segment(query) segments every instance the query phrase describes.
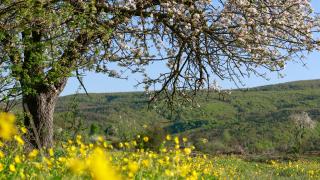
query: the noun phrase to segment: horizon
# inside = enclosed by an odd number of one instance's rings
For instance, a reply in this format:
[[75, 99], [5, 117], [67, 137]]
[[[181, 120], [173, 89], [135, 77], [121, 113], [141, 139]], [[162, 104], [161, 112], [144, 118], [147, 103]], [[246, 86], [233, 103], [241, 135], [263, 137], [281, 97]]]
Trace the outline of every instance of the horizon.
[[[288, 83], [304, 82], [311, 81], [319, 81], [320, 83], [320, 78], [316, 79], [314, 79], [300, 80], [290, 81], [278, 83], [267, 84], [259, 86], [248, 87], [250, 89], [258, 88], [267, 86], [280, 85]], [[125, 91], [109, 92], [88, 92], [88, 94], [116, 94], [125, 93], [123, 94], [128, 93], [141, 93], [145, 92], [143, 90], [139, 91], [140, 90], [134, 91], [134, 90], [132, 91]], [[61, 95], [58, 97], [62, 97], [71, 96], [76, 94], [78, 93], [76, 92], [72, 94]], [[243, 87], [245, 88], [231, 89], [221, 89], [224, 90], [237, 90], [247, 88], [247, 87]], [[77, 94], [86, 94], [85, 92], [81, 92], [79, 93]]]

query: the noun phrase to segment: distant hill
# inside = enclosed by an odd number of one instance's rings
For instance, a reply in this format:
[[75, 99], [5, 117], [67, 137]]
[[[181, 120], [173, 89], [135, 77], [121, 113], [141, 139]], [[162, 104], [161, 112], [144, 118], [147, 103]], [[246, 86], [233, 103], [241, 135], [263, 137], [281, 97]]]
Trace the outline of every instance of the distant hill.
[[[148, 105], [147, 98], [142, 92], [130, 93], [117, 93], [91, 94], [88, 96], [84, 94], [73, 95], [61, 97], [56, 108], [56, 113], [55, 117], [58, 127], [64, 129], [75, 128], [79, 119], [83, 119], [84, 132], [93, 134], [96, 133], [101, 134], [117, 139], [129, 139], [139, 134], [162, 134], [171, 133], [186, 136], [201, 150], [211, 153], [219, 152], [228, 153], [269, 153], [288, 152], [297, 150], [297, 146], [303, 147], [303, 151], [320, 151], [320, 80], [311, 80], [309, 81], [301, 81], [258, 87], [246, 90], [236, 90], [224, 100], [219, 100], [219, 96], [216, 94], [201, 93], [197, 98], [200, 108], [182, 108], [178, 109], [173, 113], [163, 108], [159, 110], [151, 109], [147, 109]], [[305, 111], [317, 125], [311, 129], [305, 128], [305, 130], [297, 128], [289, 117], [295, 114], [300, 114]], [[298, 142], [297, 137], [303, 134], [301, 141]]]
[[297, 90], [314, 89], [320, 88], [320, 79], [315, 79], [317, 80], [309, 80], [297, 81], [284, 83], [272, 85], [261, 86], [259, 87], [253, 88], [251, 89], [264, 90]]

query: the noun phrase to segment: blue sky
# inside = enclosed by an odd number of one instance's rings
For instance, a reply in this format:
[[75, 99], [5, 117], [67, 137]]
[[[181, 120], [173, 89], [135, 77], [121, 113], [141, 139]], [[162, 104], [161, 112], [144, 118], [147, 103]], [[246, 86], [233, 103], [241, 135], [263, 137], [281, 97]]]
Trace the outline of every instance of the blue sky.
[[[269, 74], [268, 77], [271, 80], [264, 80], [264, 79], [252, 76], [252, 77], [244, 80], [245, 87], [251, 87], [264, 85], [268, 84], [272, 84], [299, 80], [320, 79], [320, 52], [314, 52], [308, 55], [307, 54], [305, 61], [306, 65], [304, 68], [301, 63], [297, 63], [291, 62], [287, 64], [286, 69], [282, 72], [285, 76], [281, 78], [276, 74]], [[84, 78], [84, 83], [88, 92], [92, 93], [113, 92], [140, 91], [144, 89], [141, 87], [136, 88], [134, 87], [139, 79], [139, 77], [135, 75], [129, 76], [129, 80], [116, 79], [110, 78], [103, 74], [99, 74], [91, 72], [86, 74]], [[70, 78], [65, 89], [64, 90], [61, 95], [63, 96], [65, 95], [74, 94], [78, 88], [79, 84], [76, 78]], [[223, 88], [236, 88], [232, 82], [225, 81], [221, 81], [220, 84]], [[161, 66], [163, 69], [164, 66], [153, 65], [149, 69], [149, 71], [154, 73], [161, 72]], [[320, 13], [320, 5], [319, 0], [312, 0], [312, 4], [316, 11]]]

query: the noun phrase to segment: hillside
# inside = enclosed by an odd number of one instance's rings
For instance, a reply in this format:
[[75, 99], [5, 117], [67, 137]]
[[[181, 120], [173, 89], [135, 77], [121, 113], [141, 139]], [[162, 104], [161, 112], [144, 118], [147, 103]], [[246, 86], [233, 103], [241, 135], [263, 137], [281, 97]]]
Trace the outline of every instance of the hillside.
[[236, 90], [224, 100], [220, 100], [217, 94], [202, 93], [197, 99], [200, 107], [179, 109], [173, 113], [162, 108], [161, 112], [152, 109], [147, 109], [148, 103], [143, 93], [120, 93], [92, 94], [88, 96], [83, 94], [61, 97], [56, 108], [56, 120], [58, 129], [69, 129], [62, 132], [81, 131], [93, 134], [102, 134], [114, 139], [127, 140], [138, 134], [149, 134], [159, 136], [166, 133], [181, 134], [188, 137], [198, 149], [212, 153], [266, 153], [291, 152], [299, 150], [308, 151], [318, 151], [320, 147], [320, 123], [316, 123], [314, 128], [298, 128], [289, 117], [295, 114], [306, 112], [315, 123], [320, 121], [320, 80], [311, 80], [309, 81], [300, 81], [254, 88], [246, 90]]

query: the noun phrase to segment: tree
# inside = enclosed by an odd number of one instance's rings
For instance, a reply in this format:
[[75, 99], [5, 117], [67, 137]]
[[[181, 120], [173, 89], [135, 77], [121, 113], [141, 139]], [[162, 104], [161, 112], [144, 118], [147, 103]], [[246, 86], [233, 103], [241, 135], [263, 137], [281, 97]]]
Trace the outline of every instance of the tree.
[[[49, 147], [53, 145], [53, 114], [57, 98], [64, 88], [69, 77], [74, 76], [80, 76], [86, 71], [102, 72], [112, 77], [121, 77], [123, 71], [129, 71], [133, 73], [141, 73], [145, 78], [140, 83], [145, 85], [147, 92], [155, 84], [161, 84], [161, 88], [151, 92], [151, 101], [165, 97], [170, 102], [176, 97], [194, 96], [197, 91], [207, 86], [216, 78], [227, 79], [240, 83], [242, 78], [251, 74], [263, 76], [266, 70], [279, 71], [283, 69], [286, 62], [295, 57], [301, 58], [304, 52], [309, 52], [315, 49], [318, 43], [313, 33], [319, 30], [309, 0], [270, 0], [266, 1], [250, 0], [175, 0], [171, 1], [165, 0], [93, 0], [89, 1], [77, 0], [2, 0], [0, 6], [0, 49], [1, 71], [2, 75], [9, 79], [13, 79], [14, 86], [8, 86], [22, 96], [26, 124], [34, 138], [29, 141], [34, 145]], [[167, 64], [168, 68], [156, 78], [149, 77], [145, 70], [150, 64], [161, 61]]]
[[289, 116], [289, 120], [290, 120], [293, 122], [294, 126], [293, 132], [296, 152], [302, 153], [304, 147], [302, 146], [304, 141], [307, 139], [307, 135], [310, 130], [315, 128], [316, 126], [316, 121], [314, 121], [312, 120], [307, 112], [303, 112], [299, 113], [296, 113]]

